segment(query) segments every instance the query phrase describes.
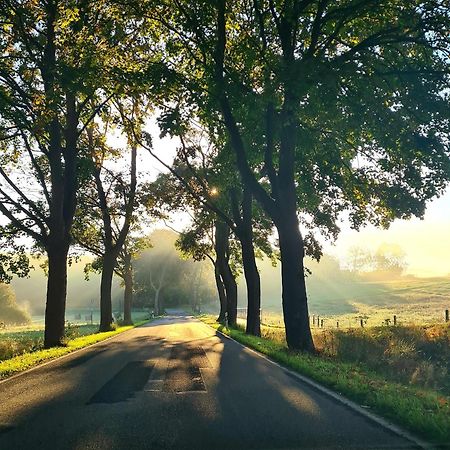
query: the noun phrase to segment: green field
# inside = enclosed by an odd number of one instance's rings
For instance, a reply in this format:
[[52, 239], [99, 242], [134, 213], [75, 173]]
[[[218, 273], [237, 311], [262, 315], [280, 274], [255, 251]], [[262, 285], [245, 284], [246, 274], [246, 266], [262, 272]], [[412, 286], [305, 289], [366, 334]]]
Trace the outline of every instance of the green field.
[[[28, 353], [39, 351], [43, 349], [44, 337], [44, 324], [31, 324], [20, 326], [12, 326], [0, 329], [0, 362]], [[90, 324], [83, 323], [75, 324], [67, 322], [65, 333], [65, 342], [68, 343], [87, 336], [98, 335], [98, 323]], [[140, 311], [133, 312], [133, 321], [137, 323], [149, 318], [147, 313]]]
[[[318, 315], [322, 320], [324, 328], [336, 328], [339, 320], [339, 328], [352, 328], [359, 327], [362, 318], [364, 326], [380, 326], [386, 324], [393, 324], [395, 314], [398, 324], [409, 325], [444, 323], [445, 319], [445, 310], [450, 308], [450, 278], [428, 278], [401, 277], [391, 280], [374, 280], [360, 281], [362, 279], [333, 281], [333, 285], [330, 289], [326, 280], [320, 283], [310, 281], [308, 287], [308, 297], [311, 325], [316, 328]], [[268, 302], [263, 297], [262, 318], [265, 324], [275, 326], [283, 326], [281, 311], [281, 300]], [[313, 315], [315, 320], [313, 324]]]

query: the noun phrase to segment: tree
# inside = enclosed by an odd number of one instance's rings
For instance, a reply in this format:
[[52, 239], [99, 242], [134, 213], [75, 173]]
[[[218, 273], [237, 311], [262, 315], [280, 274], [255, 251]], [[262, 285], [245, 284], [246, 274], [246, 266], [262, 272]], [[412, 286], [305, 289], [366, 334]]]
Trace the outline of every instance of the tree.
[[214, 278], [218, 296], [220, 309], [217, 321], [223, 323], [227, 313], [228, 303], [224, 284], [220, 268], [219, 260], [217, 256], [217, 247], [215, 235], [213, 214], [207, 214], [205, 210], [200, 210], [193, 217], [193, 223], [190, 228], [184, 230], [180, 234], [176, 242], [177, 247], [185, 257], [191, 257], [196, 261], [203, 261], [206, 259], [210, 261], [214, 269]]
[[31, 319], [28, 312], [20, 307], [16, 302], [16, 298], [14, 292], [11, 287], [5, 284], [0, 283], [0, 324], [16, 325], [20, 325], [30, 323]]
[[77, 201], [77, 193], [83, 168], [84, 150], [80, 144], [80, 139], [97, 114], [121, 88], [117, 81], [125, 71], [131, 77], [130, 63], [133, 59], [127, 47], [132, 34], [125, 33], [120, 11], [107, 1], [91, 2], [24, 1], [0, 1], [0, 19], [2, 30], [0, 38], [0, 146], [0, 211], [8, 222], [1, 237], [12, 240], [25, 236], [33, 240], [36, 252], [45, 252], [48, 258], [48, 277], [45, 322], [45, 347], [60, 345], [64, 334], [64, 323], [67, 282], [67, 257], [71, 241], [71, 232]]
[[206, 265], [200, 278], [197, 267], [199, 263], [195, 262], [191, 259], [182, 258], [176, 250], [175, 245], [177, 234], [167, 229], [157, 229], [149, 237], [152, 243], [152, 249], [142, 252], [136, 260], [134, 265], [137, 296], [145, 305], [150, 300], [156, 314], [163, 313], [166, 305], [171, 306], [184, 305], [191, 302], [192, 296], [198, 294], [199, 302], [209, 300], [211, 296], [211, 289], [208, 283], [209, 272]]
[[128, 234], [124, 244], [118, 257], [114, 272], [122, 279], [124, 288], [124, 300], [123, 305], [124, 309], [123, 314], [124, 325], [130, 325], [133, 323], [131, 314], [133, 301], [134, 285], [134, 276], [133, 261], [138, 258], [143, 251], [152, 247], [150, 238], [143, 236], [136, 237]]
[[[201, 138], [192, 143], [193, 132], [189, 129], [189, 119], [168, 111], [160, 120], [164, 130], [179, 137], [181, 142], [177, 157], [170, 169], [172, 176], [160, 177], [159, 183], [165, 185], [161, 190], [165, 199], [170, 191], [174, 193], [169, 200], [172, 210], [188, 202], [196, 215], [203, 218], [195, 221], [192, 233], [184, 233], [184, 250], [197, 255], [202, 248], [194, 241], [202, 235], [208, 234], [209, 226], [205, 226], [210, 216], [209, 222], [215, 222], [215, 239], [212, 235], [208, 238], [215, 248], [215, 260], [207, 253], [200, 252], [201, 257], [209, 257], [215, 266], [215, 277], [221, 308], [218, 320], [223, 321], [227, 311], [229, 323], [235, 324], [237, 315], [237, 287], [229, 263], [229, 247], [227, 226], [240, 242], [243, 267], [247, 286], [247, 334], [260, 335], [260, 280], [255, 258], [254, 236], [252, 219], [257, 218], [257, 244], [267, 253], [271, 253], [271, 247], [267, 244], [268, 234], [271, 227], [259, 210], [257, 217], [253, 214], [253, 205], [251, 193], [246, 189], [241, 193], [242, 187], [237, 179], [229, 175], [233, 170], [233, 159], [227, 146], [219, 150], [214, 148], [202, 149]], [[180, 201], [180, 188], [184, 194], [184, 201]], [[216, 217], [215, 221], [206, 211], [210, 211]]]
[[[448, 120], [449, 46], [445, 30], [448, 19], [448, 9], [442, 0], [400, 2], [396, 0], [373, 1], [347, 0], [336, 3], [327, 0], [239, 1], [219, 0], [206, 6], [182, 1], [155, 4], [149, 22], [158, 21], [168, 32], [164, 35], [167, 51], [166, 60], [184, 78], [185, 95], [179, 106], [192, 110], [195, 103], [197, 115], [215, 131], [221, 126], [218, 116], [223, 120], [242, 180], [273, 221], [278, 230], [283, 290], [282, 299], [287, 343], [290, 348], [310, 351], [314, 349], [309, 326], [303, 259], [307, 251], [320, 257], [320, 247], [308, 230], [317, 230], [333, 238], [340, 231], [337, 222], [341, 212], [347, 211], [355, 229], [367, 222], [386, 226], [394, 219], [423, 215], [426, 201], [442, 192], [449, 178]], [[300, 232], [300, 223], [307, 233]]]
[[[77, 243], [101, 259], [100, 314], [100, 331], [107, 331], [111, 329], [112, 313], [112, 302], [111, 293], [113, 276], [119, 256], [124, 248], [131, 227], [139, 214], [136, 210], [137, 170], [137, 149], [136, 144], [128, 139], [128, 150], [130, 154], [130, 166], [126, 169], [129, 173], [128, 177], [124, 176], [125, 169], [120, 168], [108, 168], [108, 161], [114, 155], [122, 156], [125, 150], [110, 149], [105, 142], [105, 136], [90, 127], [88, 131], [88, 146], [90, 151], [92, 174], [91, 180], [86, 182], [83, 188], [74, 234]], [[131, 256], [123, 255], [126, 261], [131, 264]], [[128, 278], [128, 268], [124, 273]]]
[[375, 252], [371, 251], [367, 249], [355, 246], [350, 248], [347, 257], [347, 267], [352, 271], [360, 274], [363, 273], [391, 278], [395, 276], [401, 276], [407, 266], [406, 257], [406, 253], [399, 245], [383, 243], [379, 246]]

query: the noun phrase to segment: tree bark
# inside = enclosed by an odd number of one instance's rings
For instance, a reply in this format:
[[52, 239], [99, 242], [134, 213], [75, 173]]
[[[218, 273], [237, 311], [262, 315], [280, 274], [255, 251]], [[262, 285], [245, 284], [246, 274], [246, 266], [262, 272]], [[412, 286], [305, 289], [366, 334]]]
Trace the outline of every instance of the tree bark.
[[289, 348], [303, 351], [314, 352], [314, 347], [309, 322], [306, 286], [305, 281], [303, 260], [304, 258], [304, 246], [303, 239], [300, 232], [295, 208], [284, 221], [276, 224], [278, 232], [281, 257], [282, 291], [282, 302], [287, 344]]
[[222, 323], [225, 321], [225, 317], [227, 309], [227, 305], [225, 289], [220, 273], [219, 264], [216, 259], [214, 267], [215, 269], [215, 277], [216, 285], [219, 297], [220, 307], [220, 312], [218, 317], [216, 321]]
[[132, 312], [133, 290], [133, 273], [131, 261], [131, 256], [129, 259], [127, 255], [124, 267], [124, 282], [125, 286], [124, 297], [124, 324], [129, 325], [133, 324], [131, 312]]
[[45, 316], [44, 348], [48, 348], [63, 345], [63, 339], [65, 332], [65, 312], [67, 288], [67, 257], [69, 245], [65, 245], [55, 246], [47, 251], [48, 259], [48, 270], [47, 293]]
[[260, 325], [261, 292], [260, 279], [260, 275], [257, 267], [255, 255], [253, 239], [252, 216], [252, 196], [249, 190], [244, 187], [243, 198], [242, 229], [242, 239], [240, 239], [242, 252], [242, 258], [247, 288], [247, 316], [246, 333], [258, 336], [261, 334]]
[[236, 326], [237, 314], [237, 284], [229, 264], [229, 228], [227, 224], [220, 220], [216, 220], [216, 256], [220, 273], [224, 286], [226, 295], [227, 313], [228, 324], [232, 326]]
[[103, 257], [103, 262], [101, 278], [100, 297], [100, 323], [99, 332], [111, 331], [112, 327], [112, 298], [111, 294], [113, 274], [117, 259], [114, 254], [106, 252]]
[[260, 277], [256, 262], [253, 239], [252, 214], [252, 196], [248, 188], [244, 187], [243, 191], [242, 208], [242, 217], [239, 209], [237, 195], [234, 190], [230, 191], [230, 198], [232, 207], [233, 217], [236, 227], [235, 233], [240, 241], [242, 256], [242, 260], [246, 282], [247, 292], [247, 310], [246, 333], [258, 336], [260, 336], [260, 314], [261, 296]]

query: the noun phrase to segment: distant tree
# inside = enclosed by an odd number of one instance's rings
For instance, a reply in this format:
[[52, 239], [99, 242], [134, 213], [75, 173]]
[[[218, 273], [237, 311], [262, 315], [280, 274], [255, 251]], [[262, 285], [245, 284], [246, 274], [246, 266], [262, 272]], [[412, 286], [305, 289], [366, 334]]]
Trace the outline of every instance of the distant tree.
[[373, 270], [373, 258], [372, 254], [368, 249], [357, 246], [352, 246], [349, 250], [347, 254], [346, 263], [346, 268], [352, 272], [357, 273], [365, 272]]
[[136, 289], [142, 302], [152, 306], [156, 314], [164, 313], [165, 305], [178, 305], [191, 303], [193, 296], [198, 295], [200, 304], [202, 298], [207, 299], [211, 297], [211, 292], [207, 280], [209, 273], [205, 265], [200, 275], [197, 268], [200, 263], [180, 257], [175, 247], [175, 242], [178, 234], [168, 230], [155, 230], [150, 236], [153, 248], [143, 252], [134, 264]]
[[[211, 259], [215, 265], [215, 278], [221, 304], [221, 312], [218, 320], [222, 321], [227, 311], [229, 324], [235, 324], [237, 314], [237, 285], [228, 264], [230, 255], [226, 249], [230, 246], [221, 240], [233, 234], [240, 244], [239, 256], [242, 260], [247, 289], [247, 318], [246, 333], [260, 335], [260, 307], [261, 299], [260, 280], [256, 262], [256, 254], [261, 252], [271, 253], [272, 249], [268, 242], [268, 236], [272, 227], [260, 208], [256, 208], [250, 191], [242, 186], [238, 176], [231, 176], [234, 170], [233, 157], [228, 145], [218, 149], [210, 145], [203, 149], [204, 130], [198, 131], [198, 125], [190, 127], [190, 119], [169, 110], [160, 117], [160, 124], [164, 132], [178, 137], [181, 142], [176, 158], [168, 174], [161, 176], [158, 182], [167, 206], [172, 211], [188, 204], [192, 211], [192, 215], [203, 219], [193, 221], [192, 233], [188, 230], [184, 237], [185, 252], [189, 244], [191, 252], [198, 255], [199, 246], [190, 237], [208, 234], [204, 218], [210, 216], [209, 223], [224, 224], [231, 232], [221, 233], [221, 226], [215, 228], [216, 238], [209, 236], [215, 250], [215, 260]], [[206, 252], [202, 257], [211, 257]]]
[[11, 287], [4, 284], [0, 282], [0, 323], [7, 325], [20, 325], [28, 323], [32, 320], [31, 319], [27, 311], [26, 311], [17, 304], [14, 292]]
[[385, 243], [379, 246], [376, 251], [372, 252], [367, 249], [355, 246], [350, 248], [347, 260], [347, 267], [352, 271], [360, 274], [369, 273], [388, 276], [388, 277], [399, 276], [403, 273], [407, 266], [405, 251], [398, 245], [387, 244]]
[[122, 280], [122, 283], [124, 287], [124, 298], [123, 305], [124, 309], [123, 314], [125, 324], [130, 325], [133, 323], [131, 314], [133, 301], [134, 289], [134, 262], [142, 252], [152, 247], [151, 241], [149, 237], [143, 236], [138, 237], [128, 234], [124, 244], [119, 254], [114, 271]]

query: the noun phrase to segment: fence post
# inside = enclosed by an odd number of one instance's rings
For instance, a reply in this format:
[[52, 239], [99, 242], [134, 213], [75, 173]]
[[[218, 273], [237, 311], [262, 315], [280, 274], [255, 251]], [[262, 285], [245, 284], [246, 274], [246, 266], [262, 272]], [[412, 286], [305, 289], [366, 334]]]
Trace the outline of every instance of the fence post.
[[317, 319], [317, 327], [320, 327], [320, 317], [318, 314]]
[[337, 328], [339, 328], [339, 321], [337, 321], [336, 324]]
[[360, 319], [360, 324], [362, 328], [364, 327], [364, 323], [363, 319]]
[[447, 308], [445, 311], [445, 322], [449, 322], [450, 318], [449, 314], [449, 310]]
[[322, 319], [321, 318], [321, 323], [320, 327], [323, 328], [323, 324], [324, 320]]
[[397, 324], [397, 317], [395, 314], [393, 317], [393, 325], [396, 326]]

